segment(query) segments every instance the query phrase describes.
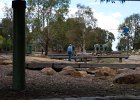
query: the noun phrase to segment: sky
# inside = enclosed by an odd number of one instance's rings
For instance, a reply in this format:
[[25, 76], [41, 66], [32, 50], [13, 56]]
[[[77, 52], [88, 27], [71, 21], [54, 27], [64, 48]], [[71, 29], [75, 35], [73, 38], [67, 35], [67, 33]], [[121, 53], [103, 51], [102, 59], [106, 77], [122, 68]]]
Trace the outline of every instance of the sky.
[[[116, 46], [118, 42], [117, 36], [118, 37], [119, 35], [118, 30], [117, 32], [118, 25], [122, 23], [126, 17], [128, 17], [133, 14], [137, 14], [136, 13], [140, 14], [140, 1], [127, 1], [124, 3], [123, 4], [118, 1], [117, 1], [114, 3], [108, 2], [110, 3], [102, 2], [101, 4], [100, 0], [71, 0], [70, 11], [70, 15], [74, 14], [75, 13], [77, 9], [76, 5], [80, 3], [81, 4], [87, 6], [88, 6], [93, 9], [92, 10], [94, 13], [94, 15], [97, 20], [97, 26], [103, 28], [101, 29], [105, 29], [113, 33], [116, 39], [113, 43], [113, 45], [112, 49], [115, 50], [116, 50]], [[2, 17], [3, 18], [4, 14], [3, 16], [3, 8], [5, 5], [6, 4], [10, 6], [11, 8], [11, 4], [12, 0], [0, 0], [0, 21]]]

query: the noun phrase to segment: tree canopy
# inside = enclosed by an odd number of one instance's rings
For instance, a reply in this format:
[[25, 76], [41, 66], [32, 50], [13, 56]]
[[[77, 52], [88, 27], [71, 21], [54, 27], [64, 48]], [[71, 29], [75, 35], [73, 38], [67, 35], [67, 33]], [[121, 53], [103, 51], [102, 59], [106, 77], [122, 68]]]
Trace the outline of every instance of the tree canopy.
[[[46, 56], [49, 51], [57, 51], [62, 52], [66, 51], [66, 47], [67, 47], [69, 43], [71, 43], [75, 46], [78, 51], [83, 51], [84, 49], [88, 51], [92, 51], [95, 43], [105, 43], [109, 41], [112, 43], [114, 40], [114, 34], [98, 27], [96, 26], [97, 20], [94, 15], [94, 13], [90, 7], [85, 5], [79, 4], [77, 4], [77, 11], [74, 15], [73, 17], [68, 16], [69, 8], [70, 4], [70, 0], [27, 0], [26, 19], [26, 46], [31, 45], [33, 46], [33, 50], [37, 51], [41, 51], [41, 49], [44, 49]], [[0, 23], [4, 28], [5, 29], [0, 29], [1, 33], [1, 36], [7, 39], [7, 36], [10, 36], [10, 39], [8, 39], [12, 45], [12, 40], [13, 36], [12, 31], [12, 11], [9, 7], [5, 7], [5, 18], [3, 18], [1, 23]]]
[[[128, 42], [128, 46], [130, 46], [127, 48], [138, 49], [139, 49], [140, 41], [140, 14], [134, 14], [130, 15], [130, 16], [125, 18], [124, 22], [120, 24], [118, 28], [120, 33], [120, 38], [119, 36], [120, 40], [120, 43], [118, 44], [124, 45], [123, 48], [126, 48], [126, 42]], [[125, 27], [128, 27], [129, 31], [126, 33], [123, 31]], [[127, 37], [129, 38], [126, 38]]]

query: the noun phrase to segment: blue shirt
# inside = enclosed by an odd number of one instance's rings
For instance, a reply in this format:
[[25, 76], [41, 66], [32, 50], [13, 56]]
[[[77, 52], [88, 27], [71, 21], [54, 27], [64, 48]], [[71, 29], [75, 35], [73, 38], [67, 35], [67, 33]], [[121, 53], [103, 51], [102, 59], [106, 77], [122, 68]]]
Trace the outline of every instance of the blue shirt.
[[68, 46], [67, 51], [68, 52], [69, 51], [73, 52], [73, 50], [72, 46]]

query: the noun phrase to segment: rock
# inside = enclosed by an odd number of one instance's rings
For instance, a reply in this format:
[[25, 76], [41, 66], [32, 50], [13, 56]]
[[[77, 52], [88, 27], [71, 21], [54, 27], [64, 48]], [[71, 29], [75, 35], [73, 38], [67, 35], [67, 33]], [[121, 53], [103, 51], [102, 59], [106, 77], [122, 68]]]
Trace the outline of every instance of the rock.
[[95, 74], [96, 71], [95, 68], [89, 68], [87, 71], [88, 74]]
[[138, 71], [131, 71], [133, 72], [123, 73], [119, 74], [115, 77], [113, 81], [114, 83], [125, 84], [129, 84], [140, 83], [140, 72]]
[[53, 75], [57, 73], [55, 70], [50, 67], [48, 68], [44, 68], [40, 71], [43, 72], [45, 74], [49, 75]]
[[12, 64], [12, 61], [10, 60], [4, 60], [0, 62], [0, 65], [5, 65]]
[[84, 77], [88, 76], [87, 72], [85, 71], [73, 71], [71, 74], [71, 76], [76, 77]]
[[95, 69], [95, 76], [114, 76], [118, 73], [117, 72], [116, 70], [109, 67], [103, 67]]
[[59, 74], [66, 75], [72, 75], [70, 74], [74, 72], [75, 71], [77, 71], [71, 66], [66, 66], [68, 67], [64, 67], [62, 70], [62, 71], [59, 72]]
[[63, 70], [59, 72], [59, 74], [64, 75], [72, 75], [70, 74], [77, 70], [73, 69], [66, 69], [68, 70]]
[[70, 75], [74, 77], [86, 77], [88, 75], [86, 71], [77, 71], [71, 66], [66, 66], [68, 67], [65, 67], [62, 69], [63, 70], [59, 72], [59, 74], [66, 75]]
[[62, 70], [66, 70], [75, 69], [71, 66], [67, 66], [62, 69]]

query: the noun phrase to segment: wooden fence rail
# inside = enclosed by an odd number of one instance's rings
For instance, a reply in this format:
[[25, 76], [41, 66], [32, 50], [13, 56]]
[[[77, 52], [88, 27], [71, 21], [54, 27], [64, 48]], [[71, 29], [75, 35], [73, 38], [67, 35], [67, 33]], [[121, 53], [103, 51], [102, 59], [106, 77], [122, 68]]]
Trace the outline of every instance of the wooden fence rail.
[[[129, 56], [118, 56], [120, 55], [114, 56], [100, 56], [86, 55], [79, 55], [75, 56], [72, 56], [72, 60], [73, 58], [76, 62], [77, 61], [80, 59], [80, 61], [88, 62], [86, 61], [91, 60], [95, 58], [97, 59], [97, 61], [98, 63], [101, 59], [106, 58], [104, 59], [111, 58], [118, 58], [120, 63], [121, 61], [122, 63], [122, 59], [128, 59]], [[48, 56], [49, 58], [54, 59], [68, 59], [68, 55], [64, 54], [65, 55], [58, 54], [60, 55], [52, 55]]]

